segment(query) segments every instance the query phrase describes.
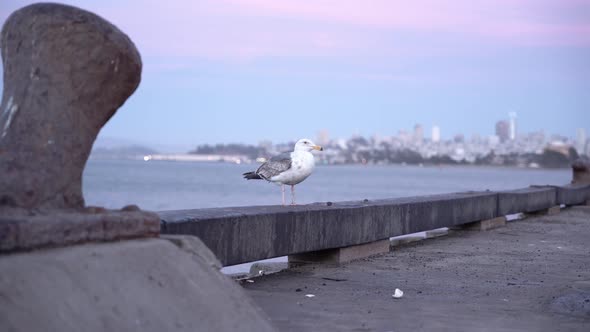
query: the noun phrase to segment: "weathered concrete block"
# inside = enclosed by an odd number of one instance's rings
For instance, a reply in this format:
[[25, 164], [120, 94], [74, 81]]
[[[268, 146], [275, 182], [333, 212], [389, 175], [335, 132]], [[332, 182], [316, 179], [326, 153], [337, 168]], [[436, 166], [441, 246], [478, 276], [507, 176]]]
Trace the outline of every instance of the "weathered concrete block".
[[590, 199], [590, 185], [584, 184], [572, 184], [568, 185], [557, 187], [557, 204], [572, 205], [576, 205], [585, 204], [586, 200]]
[[210, 266], [218, 270], [222, 268], [222, 265], [212, 252], [208, 249], [204, 243], [198, 238], [193, 236], [187, 235], [162, 235], [160, 238], [170, 241], [178, 247], [189, 254], [198, 256]]
[[474, 222], [465, 224], [461, 226], [457, 227], [457, 229], [471, 231], [485, 231], [506, 226], [506, 216], [502, 216], [491, 219]]
[[446, 227], [451, 227], [479, 220], [491, 219], [497, 216], [497, 193], [487, 191], [485, 192], [471, 192], [403, 198], [394, 200], [397, 204], [404, 205], [403, 218], [405, 224], [402, 231], [392, 236], [431, 230]]
[[159, 235], [160, 227], [160, 219], [155, 213], [140, 211], [129, 212], [117, 211], [109, 211], [102, 213], [95, 214], [89, 213], [77, 213], [63, 212], [50, 215], [20, 216], [0, 216], [0, 252], [4, 251], [27, 250], [68, 245], [85, 242], [108, 241], [142, 237], [154, 237]]
[[546, 209], [556, 205], [557, 193], [557, 189], [554, 187], [532, 187], [522, 189], [498, 192], [498, 215], [507, 215], [521, 212], [526, 213]]
[[550, 215], [554, 215], [560, 213], [561, 209], [561, 207], [559, 206], [554, 206], [547, 209], [545, 209], [528, 213], [526, 214], [531, 216]]
[[235, 282], [210, 265], [209, 258], [212, 254], [203, 246], [196, 252], [183, 251], [169, 241], [160, 239], [143, 239], [101, 244], [89, 244], [31, 252], [0, 255], [0, 331], [139, 331], [274, 331], [268, 319]]
[[299, 254], [289, 255], [288, 258], [289, 264], [297, 265], [309, 263], [317, 263], [340, 264], [349, 262], [354, 260], [368, 257], [384, 253], [389, 252], [390, 248], [390, 243], [389, 239], [384, 239], [379, 241], [346, 247]]
[[48, 210], [70, 208], [81, 208], [84, 204], [81, 181], [83, 169], [94, 141], [100, 129], [133, 92], [139, 84], [142, 64], [139, 53], [129, 38], [112, 24], [92, 13], [70, 6], [48, 3], [32, 4], [19, 10], [9, 16], [4, 25], [0, 37], [4, 74], [3, 94], [0, 109], [0, 213], [5, 209]]
[[317, 204], [289, 207], [273, 206], [240, 207], [158, 212], [162, 220], [162, 234], [187, 234], [199, 237], [215, 254], [224, 265], [231, 265], [282, 256], [344, 247], [373, 242], [381, 239], [461, 224], [495, 217], [497, 208], [497, 194], [490, 192], [472, 192], [385, 200], [334, 203], [329, 206]]
[[561, 210], [561, 207], [559, 206], [555, 206], [548, 209], [547, 208], [546, 214], [548, 215], [552, 215], [559, 214]]

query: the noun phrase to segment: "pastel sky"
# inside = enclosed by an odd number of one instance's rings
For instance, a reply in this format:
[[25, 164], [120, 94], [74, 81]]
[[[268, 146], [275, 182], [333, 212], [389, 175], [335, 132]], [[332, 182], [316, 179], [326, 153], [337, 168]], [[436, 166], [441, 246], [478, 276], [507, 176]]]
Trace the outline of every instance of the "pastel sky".
[[[118, 138], [165, 148], [186, 149], [202, 143], [237, 142], [255, 143], [264, 139], [280, 142], [305, 137], [314, 138], [319, 130], [327, 130], [331, 137], [348, 137], [355, 133], [366, 135], [391, 135], [420, 123], [429, 131], [432, 124], [440, 125], [443, 138], [459, 133], [493, 135], [495, 121], [506, 118], [509, 111], [517, 112], [519, 132], [539, 130], [573, 137], [577, 128], [590, 129], [590, 0], [425, 0], [415, 1], [381, 0], [272, 0], [63, 1], [96, 13], [110, 21], [131, 37], [141, 53], [144, 64], [141, 86], [104, 128], [100, 136]], [[9, 13], [33, 1], [1, 0], [0, 5], [0, 22], [4, 22]]]

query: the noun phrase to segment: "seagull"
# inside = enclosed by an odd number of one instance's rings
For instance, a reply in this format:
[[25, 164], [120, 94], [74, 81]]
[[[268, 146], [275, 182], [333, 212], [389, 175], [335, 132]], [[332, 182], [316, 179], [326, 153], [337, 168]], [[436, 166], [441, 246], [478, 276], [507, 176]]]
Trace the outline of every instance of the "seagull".
[[285, 207], [285, 192], [284, 185], [291, 185], [291, 205], [296, 205], [295, 200], [295, 195], [294, 186], [307, 178], [313, 171], [315, 164], [314, 157], [311, 151], [316, 150], [323, 151], [322, 147], [315, 144], [309, 139], [304, 138], [297, 141], [292, 152], [286, 152], [272, 158], [260, 166], [256, 171], [244, 173], [244, 178], [248, 180], [257, 179], [261, 179], [280, 184], [282, 193], [282, 203]]

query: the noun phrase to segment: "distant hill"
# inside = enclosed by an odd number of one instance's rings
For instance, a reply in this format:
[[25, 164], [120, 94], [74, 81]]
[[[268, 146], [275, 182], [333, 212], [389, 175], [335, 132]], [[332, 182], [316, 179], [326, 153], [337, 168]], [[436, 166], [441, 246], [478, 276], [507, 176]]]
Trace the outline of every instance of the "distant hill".
[[144, 146], [138, 145], [130, 145], [128, 146], [106, 147], [97, 147], [93, 149], [91, 153], [90, 158], [99, 159], [137, 159], [142, 158], [146, 155], [156, 154], [159, 153], [155, 150]]

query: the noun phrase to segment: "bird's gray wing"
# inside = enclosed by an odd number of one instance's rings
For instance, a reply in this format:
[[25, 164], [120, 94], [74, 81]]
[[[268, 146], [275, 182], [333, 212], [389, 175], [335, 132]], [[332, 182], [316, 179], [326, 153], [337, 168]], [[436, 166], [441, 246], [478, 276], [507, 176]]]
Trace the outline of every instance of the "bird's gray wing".
[[273, 177], [282, 173], [286, 171], [291, 168], [292, 161], [291, 156], [291, 152], [287, 153], [284, 153], [277, 156], [273, 157], [268, 161], [264, 163], [257, 169], [256, 174], [257, 174], [264, 179], [269, 180]]

